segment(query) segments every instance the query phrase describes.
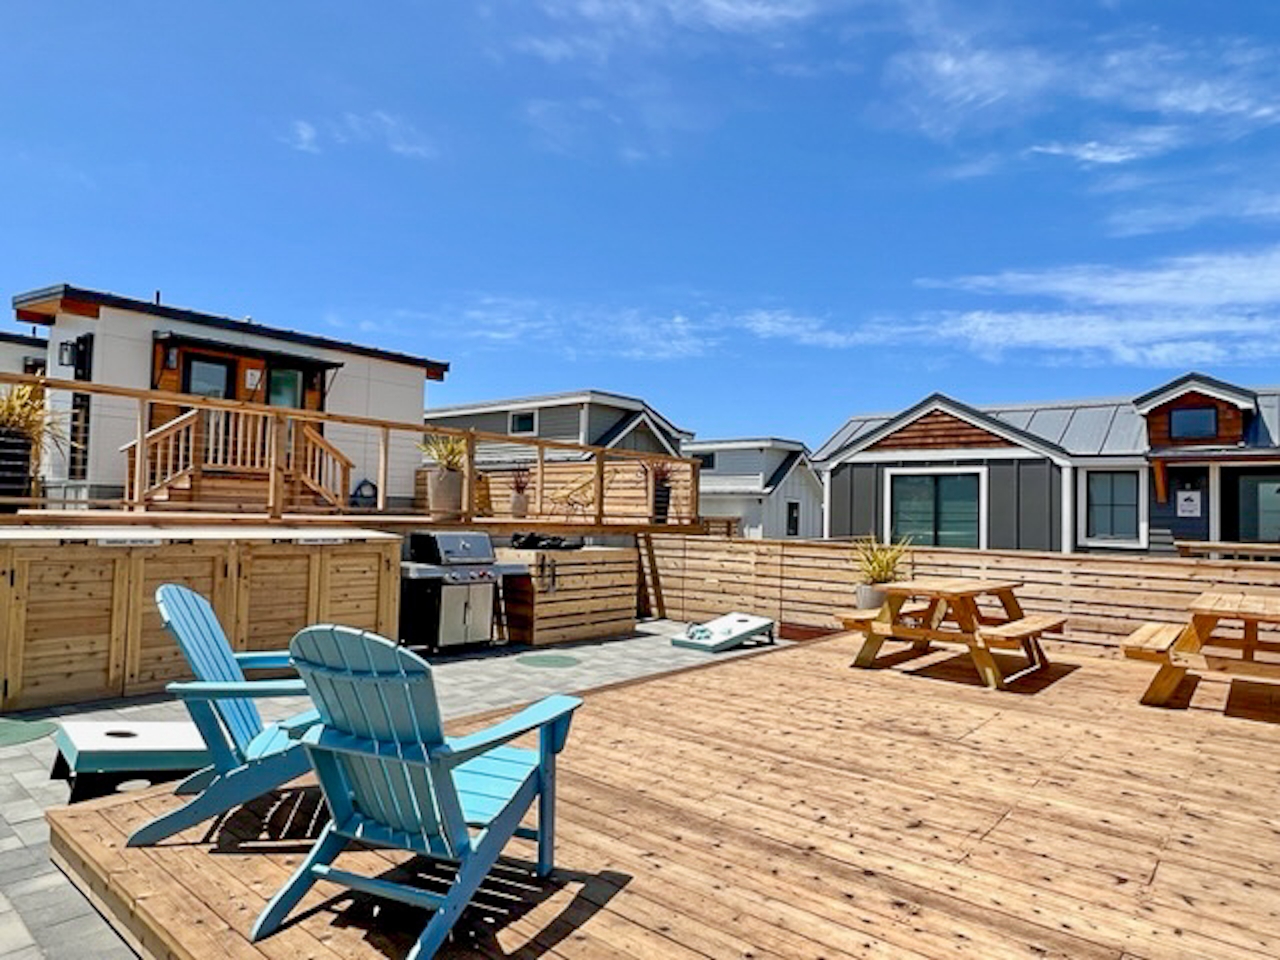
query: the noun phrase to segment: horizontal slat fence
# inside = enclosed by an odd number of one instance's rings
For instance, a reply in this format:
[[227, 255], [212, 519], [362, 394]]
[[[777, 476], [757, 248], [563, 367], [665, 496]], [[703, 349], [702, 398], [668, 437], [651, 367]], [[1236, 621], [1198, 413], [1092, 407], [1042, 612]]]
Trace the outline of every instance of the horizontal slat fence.
[[[1066, 639], [1114, 648], [1142, 621], [1185, 622], [1189, 604], [1200, 592], [1218, 588], [1280, 593], [1280, 565], [1251, 562], [1117, 555], [913, 549], [903, 575], [976, 577], [1023, 582], [1017, 593], [1025, 611], [1066, 615]], [[849, 543], [773, 541], [663, 535], [653, 536], [654, 558], [669, 617], [697, 622], [734, 610], [767, 616], [789, 626], [814, 629], [836, 629], [833, 611], [852, 608], [859, 574]], [[642, 550], [647, 584], [655, 580]]]

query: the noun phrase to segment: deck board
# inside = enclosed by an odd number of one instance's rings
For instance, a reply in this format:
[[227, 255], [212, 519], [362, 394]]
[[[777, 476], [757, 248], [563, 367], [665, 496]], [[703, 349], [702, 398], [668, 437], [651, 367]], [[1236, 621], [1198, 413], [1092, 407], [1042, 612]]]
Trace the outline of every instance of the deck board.
[[[1273, 805], [1280, 764], [1280, 714], [1246, 719], [1224, 714], [1230, 695], [1196, 696], [1194, 709], [1157, 710], [1137, 704], [1151, 672], [1148, 664], [1063, 658], [1048, 677], [1028, 677], [1004, 693], [982, 689], [967, 659], [951, 650], [871, 672], [848, 668], [858, 641], [845, 636], [589, 694], [560, 765], [558, 872], [550, 882], [532, 878], [530, 845], [516, 842], [442, 956], [753, 958], [1098, 958], [1248, 958], [1280, 955], [1280, 816]], [[162, 789], [49, 811], [54, 850], [83, 889], [152, 956], [190, 958], [401, 957], [425, 922], [425, 914], [317, 885], [298, 920], [259, 945], [244, 936], [260, 908], [297, 863], [323, 820], [313, 786], [294, 786], [158, 848], [132, 851], [122, 846], [131, 827], [174, 802]], [[405, 868], [403, 855], [359, 850], [342, 858], [342, 865], [369, 872]]]

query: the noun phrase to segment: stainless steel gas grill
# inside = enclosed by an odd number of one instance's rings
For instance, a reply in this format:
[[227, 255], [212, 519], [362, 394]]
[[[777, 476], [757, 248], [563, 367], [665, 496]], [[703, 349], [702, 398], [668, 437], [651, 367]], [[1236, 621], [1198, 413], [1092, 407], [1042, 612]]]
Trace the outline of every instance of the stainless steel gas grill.
[[460, 532], [423, 531], [407, 534], [402, 547], [400, 639], [405, 644], [436, 649], [465, 644], [492, 642], [498, 583], [503, 575], [528, 573], [525, 564], [497, 564], [491, 539], [487, 533], [474, 531]]

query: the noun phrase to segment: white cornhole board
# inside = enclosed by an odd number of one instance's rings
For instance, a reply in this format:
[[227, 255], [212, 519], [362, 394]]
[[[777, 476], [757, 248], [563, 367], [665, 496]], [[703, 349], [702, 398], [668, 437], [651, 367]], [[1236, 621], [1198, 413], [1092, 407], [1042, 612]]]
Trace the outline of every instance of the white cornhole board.
[[66, 721], [60, 723], [54, 742], [71, 773], [101, 773], [127, 771], [152, 771], [195, 770], [211, 763], [205, 743], [194, 724], [188, 721], [166, 722], [87, 721]]
[[672, 637], [671, 642], [674, 646], [713, 652], [721, 652], [740, 645], [748, 639], [766, 634], [770, 643], [774, 642], [774, 621], [764, 617], [734, 612], [703, 624], [691, 627], [684, 633]]

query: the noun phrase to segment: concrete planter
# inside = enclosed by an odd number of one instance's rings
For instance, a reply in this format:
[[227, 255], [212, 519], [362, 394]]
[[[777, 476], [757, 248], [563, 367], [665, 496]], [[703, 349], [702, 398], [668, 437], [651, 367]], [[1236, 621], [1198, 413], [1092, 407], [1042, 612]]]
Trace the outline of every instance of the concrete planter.
[[511, 498], [511, 513], [514, 518], [526, 518], [528, 510], [528, 498], [527, 493], [513, 492]]
[[876, 585], [870, 584], [858, 584], [856, 590], [857, 606], [861, 609], [877, 608], [883, 605], [886, 599], [886, 593]]
[[430, 515], [437, 519], [458, 519], [462, 513], [463, 475], [461, 471], [433, 468], [428, 475], [428, 496]]

